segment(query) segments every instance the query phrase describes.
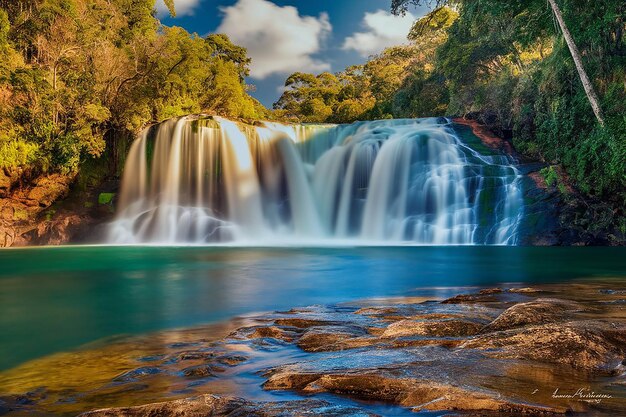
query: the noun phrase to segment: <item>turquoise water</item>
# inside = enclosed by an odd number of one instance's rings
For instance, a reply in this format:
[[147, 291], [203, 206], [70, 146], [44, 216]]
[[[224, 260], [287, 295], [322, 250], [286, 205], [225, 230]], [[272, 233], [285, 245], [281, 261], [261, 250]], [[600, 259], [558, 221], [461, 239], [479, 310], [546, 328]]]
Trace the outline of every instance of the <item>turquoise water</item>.
[[103, 247], [14, 248], [0, 251], [0, 369], [7, 369], [25, 361], [105, 338], [208, 323], [247, 313], [287, 309], [297, 306], [343, 302], [362, 298], [403, 295], [445, 297], [459, 293], [461, 286], [492, 286], [504, 283], [530, 284], [585, 279], [626, 278], [626, 248], [450, 247], [292, 248], [176, 247]]

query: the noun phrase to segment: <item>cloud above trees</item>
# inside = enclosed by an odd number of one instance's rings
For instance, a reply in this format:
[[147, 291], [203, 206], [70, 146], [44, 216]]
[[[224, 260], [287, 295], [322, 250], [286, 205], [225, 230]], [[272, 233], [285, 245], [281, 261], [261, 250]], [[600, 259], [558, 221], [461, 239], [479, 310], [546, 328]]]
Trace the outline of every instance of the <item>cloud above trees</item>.
[[287, 6], [281, 7], [267, 0], [240, 0], [232, 6], [220, 8], [225, 15], [216, 32], [227, 34], [234, 43], [246, 47], [252, 60], [250, 71], [251, 78], [264, 79], [275, 74], [287, 74], [297, 71], [317, 72], [329, 70], [330, 64], [314, 57], [322, 49], [324, 41], [333, 29], [327, 13], [321, 13], [318, 17], [301, 16], [297, 7]]
[[342, 46], [343, 50], [354, 50], [364, 57], [378, 53], [388, 47], [407, 43], [407, 36], [411, 28], [417, 17], [408, 12], [405, 16], [395, 16], [388, 12], [383, 10], [379, 10], [372, 13], [365, 13], [362, 24], [364, 31], [357, 32], [346, 38]]

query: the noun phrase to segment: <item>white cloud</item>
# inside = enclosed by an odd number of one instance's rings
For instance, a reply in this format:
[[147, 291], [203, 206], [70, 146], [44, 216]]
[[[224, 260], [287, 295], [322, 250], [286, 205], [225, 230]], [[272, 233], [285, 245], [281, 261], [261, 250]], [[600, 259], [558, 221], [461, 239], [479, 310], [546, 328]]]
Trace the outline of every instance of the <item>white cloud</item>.
[[379, 10], [373, 13], [365, 13], [362, 25], [364, 26], [365, 31], [361, 32], [357, 32], [346, 38], [341, 49], [348, 50], [356, 50], [361, 56], [366, 57], [380, 52], [387, 47], [403, 44], [407, 42], [407, 36], [411, 28], [417, 17], [408, 12], [405, 16], [395, 16], [383, 10]]
[[286, 74], [297, 71], [318, 72], [329, 70], [331, 66], [326, 62], [315, 59], [313, 55], [320, 51], [324, 39], [332, 29], [328, 15], [322, 12], [319, 17], [301, 16], [297, 8], [290, 6], [281, 7], [267, 0], [239, 0], [234, 6], [220, 8], [224, 15], [223, 21], [215, 32], [227, 34], [235, 44], [246, 47], [249, 55], [252, 59], [251, 70], [251, 77], [258, 79], [263, 79], [273, 74]]
[[[201, 0], [174, 0], [174, 4], [177, 16], [192, 15], [194, 12], [194, 10]], [[169, 11], [166, 6], [163, 0], [156, 0], [156, 8], [159, 16], [165, 16], [169, 14]]]

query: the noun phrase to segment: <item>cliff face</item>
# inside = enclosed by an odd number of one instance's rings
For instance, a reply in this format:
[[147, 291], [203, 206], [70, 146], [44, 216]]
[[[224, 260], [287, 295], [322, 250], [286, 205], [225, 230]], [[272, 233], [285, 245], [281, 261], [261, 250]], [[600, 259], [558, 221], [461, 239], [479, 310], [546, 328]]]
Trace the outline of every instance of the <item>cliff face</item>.
[[86, 184], [82, 174], [49, 174], [37, 175], [21, 170], [0, 170], [0, 247], [39, 245], [56, 245], [96, 238], [98, 234], [94, 227], [110, 219], [113, 213], [113, 193], [103, 193], [114, 189], [116, 181], [98, 181], [94, 184]]

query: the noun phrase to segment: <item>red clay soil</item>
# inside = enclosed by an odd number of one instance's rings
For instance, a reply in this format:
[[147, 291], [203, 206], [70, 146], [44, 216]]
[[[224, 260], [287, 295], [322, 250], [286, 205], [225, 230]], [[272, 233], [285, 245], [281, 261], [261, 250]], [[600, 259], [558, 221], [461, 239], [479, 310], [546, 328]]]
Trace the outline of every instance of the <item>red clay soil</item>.
[[514, 152], [511, 144], [507, 141], [494, 135], [487, 127], [474, 120], [471, 120], [463, 118], [454, 118], [453, 121], [458, 124], [465, 125], [471, 128], [473, 133], [483, 142], [483, 144], [493, 149], [500, 150], [510, 155]]

